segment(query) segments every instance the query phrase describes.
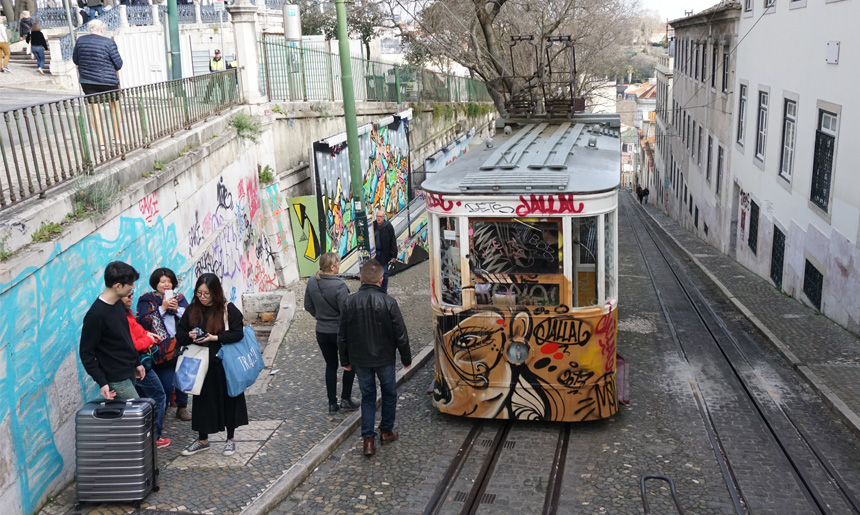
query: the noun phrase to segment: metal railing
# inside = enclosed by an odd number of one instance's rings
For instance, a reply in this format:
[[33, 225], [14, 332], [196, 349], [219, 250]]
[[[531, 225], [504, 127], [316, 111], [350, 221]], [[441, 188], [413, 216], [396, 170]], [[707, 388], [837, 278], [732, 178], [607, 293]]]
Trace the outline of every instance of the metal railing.
[[[34, 19], [40, 24], [41, 28], [67, 27], [68, 25], [65, 8], [40, 8], [35, 14]], [[75, 7], [71, 10], [73, 17], [78, 10]], [[73, 24], [77, 22], [74, 20]]]
[[[261, 93], [271, 100], [310, 101], [342, 101], [340, 58], [338, 54], [296, 46], [296, 42], [289, 42], [281, 35], [264, 33], [260, 42], [260, 56], [263, 64], [260, 68]], [[353, 85], [356, 100], [396, 102], [398, 98], [397, 84], [399, 83], [400, 100], [406, 102], [430, 101], [443, 102], [492, 102], [483, 81], [441, 73], [412, 66], [402, 66], [368, 60], [353, 56], [351, 62]]]
[[128, 24], [131, 26], [149, 26], [154, 24], [153, 10], [151, 5], [130, 5], [126, 7], [126, 13]]
[[29, 198], [42, 197], [53, 187], [111, 161], [184, 129], [189, 129], [191, 125], [238, 103], [241, 99], [237, 69], [225, 71], [98, 94], [78, 97], [6, 111], [0, 113], [0, 155], [6, 172], [0, 178], [0, 210]]
[[[181, 4], [177, 6], [178, 23], [183, 24], [193, 24], [197, 22], [195, 5], [189, 4]], [[167, 17], [167, 6], [162, 4], [163, 5], [159, 5], [159, 11], [162, 16], [162, 23], [166, 23]]]
[[200, 7], [201, 23], [218, 23], [222, 16], [225, 23], [229, 21], [229, 14], [225, 11], [216, 11], [214, 5], [202, 5]]
[[[105, 15], [97, 18], [105, 23], [107, 31], [114, 31], [120, 27], [122, 20], [121, 9], [115, 8], [105, 12]], [[62, 53], [62, 59], [67, 60], [72, 58], [74, 45], [71, 34], [66, 34], [60, 38], [60, 42]], [[88, 26], [85, 24], [75, 30], [75, 37], [88, 33]]]

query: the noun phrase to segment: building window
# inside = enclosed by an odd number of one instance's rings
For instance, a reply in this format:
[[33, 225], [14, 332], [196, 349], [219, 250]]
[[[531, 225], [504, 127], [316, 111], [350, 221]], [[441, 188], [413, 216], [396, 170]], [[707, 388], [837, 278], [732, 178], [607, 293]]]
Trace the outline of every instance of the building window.
[[782, 289], [783, 270], [785, 249], [785, 234], [774, 224], [774, 234], [772, 250], [771, 262], [770, 277], [774, 282], [778, 289]]
[[718, 197], [721, 192], [721, 187], [723, 174], [724, 162], [724, 148], [718, 144], [717, 150], [718, 156], [717, 160], [716, 179], [716, 193]]
[[695, 48], [695, 57], [693, 75], [694, 73], [694, 79], [699, 80], [699, 74], [700, 52], [700, 45], [696, 43]]
[[738, 122], [737, 125], [737, 142], [742, 145], [744, 141], [745, 115], [745, 112], [747, 100], [747, 86], [741, 83], [739, 90]]
[[712, 62], [711, 66], [712, 70], [711, 81], [711, 87], [716, 89], [716, 77], [718, 53], [718, 47], [715, 42], [712, 49]]
[[748, 240], [748, 245], [753, 254], [757, 254], [757, 241], [758, 235], [759, 213], [759, 208], [755, 201], [751, 200], [750, 207], [749, 233]]
[[821, 309], [821, 303], [823, 284], [823, 276], [819, 270], [808, 260], [806, 260], [804, 277], [803, 290], [805, 294], [812, 304], [819, 310]]
[[692, 215], [693, 213], [693, 208], [694, 200], [692, 194], [690, 194], [689, 201], [689, 214]]
[[753, 8], [753, 4], [752, 0], [744, 0], [744, 11], [747, 12], [751, 12]]
[[766, 9], [774, 6], [775, 2], [775, 0], [764, 0], [764, 6]]
[[723, 52], [723, 57], [722, 80], [722, 92], [728, 93], [729, 83], [729, 52]]
[[696, 139], [697, 125], [695, 121], [694, 121], [692, 125], [692, 139], [691, 146], [692, 144], [691, 153], [691, 157], [695, 159], [696, 151], [697, 148], [696, 143]]
[[819, 127], [816, 133], [812, 178], [812, 185], [810, 199], [823, 210], [827, 211], [829, 207], [829, 199], [832, 176], [832, 167], [837, 131], [837, 114], [821, 110], [819, 114]]
[[709, 135], [707, 140], [708, 142], [707, 148], [706, 167], [706, 180], [711, 181], [712, 158], [713, 150], [713, 138]]
[[697, 164], [701, 166], [702, 162], [702, 147], [703, 137], [702, 128], [701, 124], [698, 128], [698, 133], [697, 142], [698, 146], [697, 157]]
[[707, 45], [702, 43], [701, 70], [701, 80], [703, 84], [707, 82]]
[[687, 115], [686, 134], [686, 145], [688, 150], [690, 149], [691, 139], [692, 141], [691, 132], [693, 123], [689, 114]]
[[782, 137], [783, 137], [781, 163], [780, 166], [780, 175], [787, 180], [791, 181], [794, 160], [797, 112], [797, 102], [786, 99], [784, 103], [784, 115]]
[[759, 91], [759, 100], [757, 124], [756, 141], [755, 153], [756, 157], [763, 161], [764, 157], [766, 141], [768, 105], [768, 92]]

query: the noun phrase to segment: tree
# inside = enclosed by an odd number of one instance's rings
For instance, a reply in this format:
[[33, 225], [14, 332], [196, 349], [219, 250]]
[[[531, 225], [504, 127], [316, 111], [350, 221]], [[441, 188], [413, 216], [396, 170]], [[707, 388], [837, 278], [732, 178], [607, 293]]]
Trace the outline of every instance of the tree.
[[[547, 0], [538, 3], [530, 0], [448, 0], [427, 1], [415, 17], [422, 30], [414, 34], [409, 43], [420, 46], [415, 55], [444, 56], [466, 67], [475, 76], [484, 80], [498, 110], [505, 115], [505, 99], [516, 94], [532, 92], [538, 97], [542, 94], [537, 86], [550, 62], [554, 71], [568, 69], [563, 45], [554, 44], [547, 58], [546, 37], [553, 35], [571, 35], [575, 47], [577, 73], [574, 89], [574, 96], [585, 96], [605, 84], [606, 77], [613, 77], [612, 57], [618, 55], [624, 46], [634, 42], [637, 16], [635, 0], [593, 0], [589, 2], [577, 2], [573, 0]], [[510, 35], [535, 35], [532, 42], [522, 42], [510, 48]]]
[[[369, 1], [357, 2], [347, 5], [347, 26], [350, 37], [360, 40], [364, 46], [366, 54], [369, 58], [371, 40], [379, 36], [382, 29], [394, 27], [393, 18], [390, 11], [386, 10], [380, 3]], [[304, 35], [323, 35], [327, 40], [336, 39], [337, 35], [337, 25], [335, 9], [323, 7], [333, 5], [321, 3], [316, 0], [301, 0], [300, 9], [302, 16], [302, 31]]]

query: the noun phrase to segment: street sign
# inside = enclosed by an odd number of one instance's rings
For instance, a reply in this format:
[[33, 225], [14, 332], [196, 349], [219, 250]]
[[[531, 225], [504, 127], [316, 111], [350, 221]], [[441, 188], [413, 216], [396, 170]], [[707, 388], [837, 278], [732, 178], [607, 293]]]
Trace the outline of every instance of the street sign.
[[214, 0], [214, 4], [213, 2], [215, 12], [216, 11], [225, 11], [225, 1], [223, 0]]

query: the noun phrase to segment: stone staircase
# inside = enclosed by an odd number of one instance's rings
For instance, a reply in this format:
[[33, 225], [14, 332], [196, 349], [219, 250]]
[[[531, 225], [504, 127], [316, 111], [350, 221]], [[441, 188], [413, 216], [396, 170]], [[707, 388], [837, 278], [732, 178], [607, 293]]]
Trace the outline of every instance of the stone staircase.
[[[31, 58], [31, 56], [26, 54], [24, 50], [19, 50], [17, 51], [12, 51], [10, 58], [10, 65], [18, 65], [15, 67], [23, 67], [24, 69], [36, 71], [37, 67], [35, 58]], [[46, 49], [45, 56], [45, 63], [43, 71], [46, 75], [50, 75], [50, 51]]]

